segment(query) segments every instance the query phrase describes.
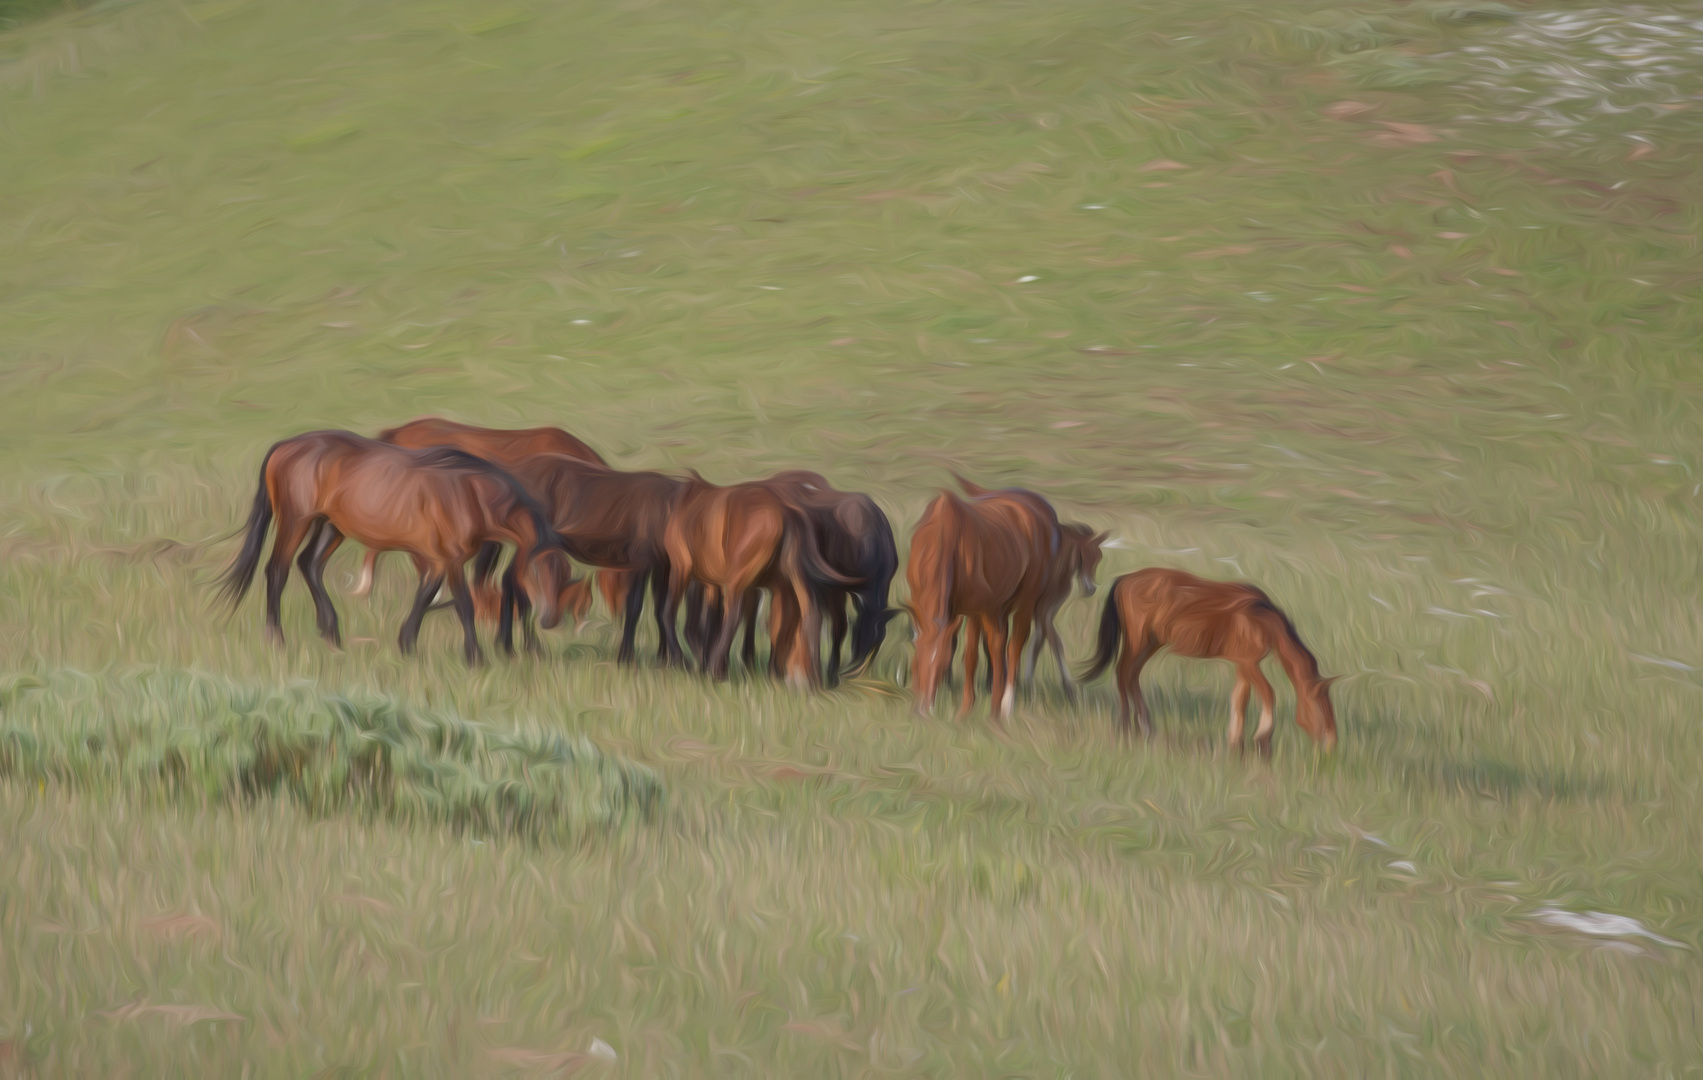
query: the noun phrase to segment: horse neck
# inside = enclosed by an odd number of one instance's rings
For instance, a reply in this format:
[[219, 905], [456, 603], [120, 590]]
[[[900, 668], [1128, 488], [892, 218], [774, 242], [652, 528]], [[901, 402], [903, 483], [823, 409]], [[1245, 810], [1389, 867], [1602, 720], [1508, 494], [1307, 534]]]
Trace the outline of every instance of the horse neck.
[[1304, 696], [1315, 688], [1321, 679], [1316, 658], [1299, 639], [1288, 619], [1274, 610], [1266, 620], [1274, 639], [1275, 650], [1282, 665], [1299, 695]]

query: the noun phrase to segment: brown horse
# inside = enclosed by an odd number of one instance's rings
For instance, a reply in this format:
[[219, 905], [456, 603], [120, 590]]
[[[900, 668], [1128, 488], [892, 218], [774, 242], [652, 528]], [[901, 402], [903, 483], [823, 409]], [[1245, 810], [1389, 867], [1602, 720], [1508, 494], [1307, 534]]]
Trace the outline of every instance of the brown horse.
[[[527, 456], [540, 453], [557, 453], [602, 465], [607, 463], [591, 446], [562, 429], [549, 426], [514, 430], [484, 428], [437, 417], [426, 417], [380, 432], [377, 440], [406, 448], [423, 449], [439, 446], [453, 446], [506, 469]], [[486, 585], [500, 548], [487, 545], [475, 560], [473, 580], [476, 609], [482, 618], [494, 615], [495, 599]], [[582, 624], [593, 595], [589, 583], [577, 583], [563, 599], [564, 605]], [[360, 598], [369, 595], [373, 585], [379, 553], [370, 549], [365, 553], [360, 573], [352, 594]]]
[[[1017, 681], [1023, 683], [1031, 682], [1043, 649], [1050, 646], [1058, 666], [1062, 686], [1066, 700], [1075, 703], [1077, 697], [1064, 652], [1055, 624], [1056, 613], [1069, 597], [1073, 585], [1079, 586], [1084, 597], [1092, 597], [1096, 590], [1096, 573], [1103, 556], [1102, 547], [1109, 533], [1095, 534], [1091, 528], [1077, 523], [1059, 523], [1060, 546], [1057, 555], [1049, 565], [1050, 573], [1035, 613], [1030, 645]], [[953, 477], [965, 493], [974, 497], [995, 494], [954, 473]], [[1039, 513], [1051, 512], [1051, 506], [1035, 493], [1014, 489], [1011, 494], [1026, 496], [1035, 501]]]
[[[664, 534], [676, 501], [687, 482], [658, 472], [615, 470], [565, 455], [548, 453], [521, 458], [511, 468], [515, 479], [536, 496], [557, 534], [567, 543], [575, 558], [622, 578], [605, 582], [605, 599], [618, 600], [625, 615], [618, 661], [629, 664], [634, 658], [636, 632], [648, 583], [651, 592], [659, 636], [659, 656], [669, 664], [684, 659], [672, 621], [663, 617], [669, 577], [669, 560]], [[569, 607], [578, 601], [564, 593], [557, 603]]]
[[907, 568], [910, 597], [908, 605], [917, 634], [913, 679], [918, 713], [927, 713], [951, 662], [959, 625], [966, 626], [963, 698], [958, 715], [967, 715], [974, 702], [976, 669], [984, 637], [989, 660], [993, 718], [1009, 715], [1015, 699], [1012, 679], [1060, 550], [1060, 534], [1055, 512], [1045, 500], [1031, 492], [1014, 490], [984, 493], [966, 501], [945, 490], [929, 505], [913, 536]]
[[1180, 655], [1196, 658], [1223, 658], [1237, 666], [1226, 742], [1233, 747], [1241, 744], [1250, 685], [1259, 696], [1262, 709], [1253, 743], [1261, 754], [1269, 754], [1274, 723], [1274, 691], [1258, 666], [1264, 657], [1275, 650], [1297, 693], [1296, 723], [1329, 752], [1338, 738], [1329, 688], [1336, 678], [1320, 678], [1316, 659], [1300, 640], [1292, 623], [1264, 592], [1250, 584], [1206, 580], [1176, 569], [1149, 568], [1119, 577], [1112, 585], [1100, 622], [1097, 653], [1084, 678], [1093, 679], [1110, 664], [1122, 638], [1117, 674], [1122, 729], [1129, 731], [1132, 708], [1143, 735], [1151, 735], [1152, 723], [1138, 683], [1143, 666], [1156, 652], [1167, 646]]
[[323, 568], [331, 553], [349, 536], [373, 550], [402, 550], [411, 555], [421, 578], [414, 606], [402, 629], [398, 643], [403, 653], [412, 653], [425, 612], [440, 587], [447, 581], [464, 631], [464, 653], [470, 665], [482, 662], [464, 565], [485, 542], [514, 543], [517, 555], [504, 579], [501, 645], [512, 653], [510, 614], [516, 587], [522, 587], [546, 618], [554, 618], [568, 565], [564, 559], [538, 556], [563, 547], [538, 505], [513, 478], [488, 462], [450, 447], [411, 451], [340, 431], [319, 431], [274, 443], [264, 458], [242, 549], [224, 577], [222, 592], [234, 606], [245, 595], [259, 562], [267, 531], [276, 518], [277, 530], [267, 568], [266, 632], [274, 642], [284, 642], [279, 609], [292, 558], [301, 547], [298, 563], [314, 599], [319, 633], [333, 645], [341, 644], [337, 613], [323, 585]]
[[820, 686], [820, 592], [828, 586], [849, 587], [861, 582], [836, 571], [826, 563], [808, 520], [796, 507], [762, 484], [750, 483], [721, 487], [696, 477], [685, 486], [666, 528], [666, 547], [671, 571], [665, 621], [672, 626], [691, 582], [702, 586], [708, 603], [718, 605], [723, 616], [712, 641], [704, 642], [703, 666], [713, 678], [726, 679], [733, 635], [756, 588], [765, 588], [784, 619], [796, 619], [797, 632], [785, 634], [787, 681], [813, 688]]
[[1103, 554], [1101, 546], [1110, 534], [1104, 532], [1095, 534], [1091, 528], [1077, 523], [1060, 523], [1061, 547], [1035, 615], [1036, 634], [1026, 655], [1020, 682], [1032, 681], [1043, 647], [1050, 647], [1058, 666], [1065, 699], [1074, 704], [1077, 696], [1054, 620], [1059, 609], [1068, 598], [1074, 585], [1080, 588], [1083, 597], [1092, 597], [1096, 590], [1095, 576]]
[[[851, 628], [851, 654], [845, 674], [865, 670], [879, 649], [895, 611], [887, 606], [890, 587], [898, 568], [898, 558], [890, 521], [868, 495], [835, 490], [820, 474], [805, 470], [789, 470], [752, 483], [766, 487], [800, 510], [816, 533], [817, 543], [827, 564], [845, 577], [862, 579], [857, 587], [824, 586], [821, 598], [828, 619], [831, 652], [825, 671], [831, 685], [842, 675], [841, 658], [848, 627], [847, 602], [856, 610], [856, 622]], [[771, 673], [780, 678], [793, 626], [789, 622], [790, 607], [770, 605]], [[748, 670], [755, 670], [756, 638], [759, 597], [747, 596], [741, 655]], [[689, 608], [687, 625], [704, 637], [713, 637], [722, 613], [710, 612], [708, 618], [696, 619]]]

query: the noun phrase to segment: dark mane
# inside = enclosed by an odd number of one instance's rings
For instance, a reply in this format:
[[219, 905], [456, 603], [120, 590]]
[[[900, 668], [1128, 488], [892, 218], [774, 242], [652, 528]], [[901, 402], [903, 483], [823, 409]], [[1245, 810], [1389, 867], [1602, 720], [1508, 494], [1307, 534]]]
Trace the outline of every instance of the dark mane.
[[1300, 638], [1298, 631], [1286, 613], [1266, 596], [1264, 592], [1252, 586], [1246, 586], [1258, 594], [1258, 598], [1250, 607], [1251, 612], [1274, 615], [1280, 622], [1288, 638], [1312, 669], [1311, 674], [1316, 677], [1319, 670], [1317, 659]]

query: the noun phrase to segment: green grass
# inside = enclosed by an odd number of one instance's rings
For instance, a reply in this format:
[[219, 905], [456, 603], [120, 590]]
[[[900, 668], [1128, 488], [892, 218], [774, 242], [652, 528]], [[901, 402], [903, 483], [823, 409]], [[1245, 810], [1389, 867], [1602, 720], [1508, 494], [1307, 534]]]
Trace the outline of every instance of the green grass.
[[[0, 663], [0, 730], [31, 733], [40, 759], [1, 782], [0, 1068], [54, 1075], [258, 1075], [1005, 1076], [1680, 1076], [1703, 1060], [1703, 876], [1698, 379], [1703, 84], [1690, 5], [1077, 3], [363, 3], [135, 0], [47, 18], [0, 36]], [[1161, 659], [1148, 674], [1159, 737], [1120, 745], [1103, 683], [1073, 710], [1045, 675], [1008, 728], [908, 713], [908, 628], [901, 621], [870, 677], [813, 698], [741, 677], [725, 687], [657, 669], [617, 670], [608, 622], [548, 636], [549, 656], [465, 669], [452, 619], [432, 615], [415, 659], [394, 649], [410, 586], [393, 559], [370, 603], [348, 599], [356, 552], [332, 567], [348, 651], [321, 645], [299, 581], [286, 599], [287, 648], [266, 647], [257, 600], [227, 618], [211, 595], [270, 441], [312, 427], [371, 430], [430, 412], [488, 424], [560, 423], [628, 467], [695, 467], [719, 481], [805, 466], [879, 498], [903, 536], [948, 472], [1031, 487], [1115, 539], [1100, 579], [1153, 563], [1260, 582], [1289, 612], [1337, 684], [1341, 752], [1320, 761], [1286, 717], [1269, 765], [1220, 751], [1230, 680], [1216, 666]], [[317, 791], [235, 796], [256, 741], [238, 704], [257, 701], [283, 732], [335, 746]], [[462, 791], [555, 792], [569, 809], [511, 837], [474, 811], [408, 810], [447, 768]], [[415, 778], [382, 797], [336, 780], [366, 738], [336, 718], [339, 699], [394, 737]], [[1546, 905], [1630, 916], [1681, 947], [1579, 936], [1532, 917]], [[637, 776], [666, 792], [650, 815], [615, 812], [602, 794]], [[542, 778], [501, 746], [574, 746], [575, 766]], [[1073, 600], [1060, 626], [1080, 658], [1095, 611]], [[471, 750], [445, 763], [431, 734], [455, 730]], [[201, 771], [162, 768], [174, 745]]]

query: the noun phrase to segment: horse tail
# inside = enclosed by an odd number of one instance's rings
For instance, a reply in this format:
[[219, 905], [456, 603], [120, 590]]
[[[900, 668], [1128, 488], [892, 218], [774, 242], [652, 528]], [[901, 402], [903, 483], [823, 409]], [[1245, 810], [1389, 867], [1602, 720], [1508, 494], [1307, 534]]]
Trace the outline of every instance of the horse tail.
[[793, 506], [783, 504], [784, 535], [783, 540], [783, 559], [786, 545], [792, 545], [797, 567], [815, 592], [833, 586], [848, 588], [863, 584], [867, 578], [846, 576], [835, 569], [827, 560], [821, 549], [819, 538], [804, 514]]
[[1123, 629], [1117, 602], [1118, 588], [1114, 587], [1108, 591], [1098, 629], [1096, 653], [1088, 668], [1081, 673], [1080, 680], [1087, 681], [1096, 678], [1106, 669], [1115, 657]]
[[271, 458], [283, 443], [276, 443], [268, 450], [261, 464], [257, 489], [246, 524], [244, 543], [237, 556], [222, 578], [219, 594], [233, 609], [242, 601], [258, 567], [265, 541], [273, 516], [273, 509], [267, 482], [267, 472]]
[[866, 558], [862, 567], [868, 575], [862, 587], [855, 593], [858, 615], [853, 634], [853, 652], [848, 665], [849, 671], [861, 671], [872, 661], [885, 636], [887, 623], [891, 617], [887, 604], [892, 581], [899, 568], [898, 556], [890, 522], [871, 499], [869, 506], [872, 513], [869, 532], [866, 537]]

